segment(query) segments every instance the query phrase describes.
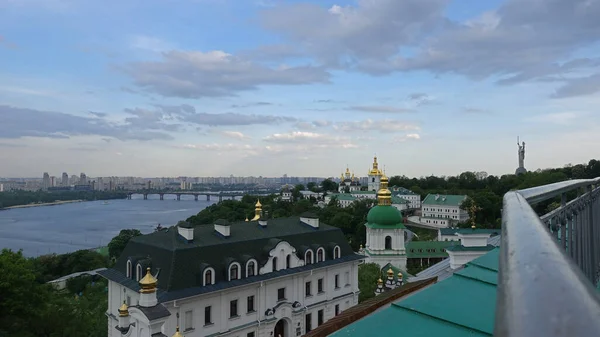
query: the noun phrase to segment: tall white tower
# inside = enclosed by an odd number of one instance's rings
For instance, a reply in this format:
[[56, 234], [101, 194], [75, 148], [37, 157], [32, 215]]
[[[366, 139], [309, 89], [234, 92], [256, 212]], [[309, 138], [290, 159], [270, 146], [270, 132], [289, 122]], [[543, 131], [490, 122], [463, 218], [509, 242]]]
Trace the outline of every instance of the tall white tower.
[[383, 175], [382, 171], [378, 168], [377, 156], [375, 156], [373, 162], [372, 167], [368, 174], [368, 190], [377, 192], [380, 188], [380, 184], [382, 175]]

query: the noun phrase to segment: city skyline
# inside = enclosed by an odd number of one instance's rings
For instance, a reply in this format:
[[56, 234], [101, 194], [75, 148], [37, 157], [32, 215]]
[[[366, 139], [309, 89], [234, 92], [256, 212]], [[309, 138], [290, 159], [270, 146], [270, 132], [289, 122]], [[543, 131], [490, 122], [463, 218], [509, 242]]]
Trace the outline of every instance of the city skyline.
[[456, 175], [466, 171], [485, 171], [493, 175], [513, 174], [518, 164], [517, 135], [527, 144], [525, 167], [529, 170], [584, 163], [598, 156], [593, 150], [600, 141], [600, 116], [590, 108], [600, 104], [600, 20], [600, 1], [560, 0], [549, 2], [524, 0], [462, 1], [428, 0], [315, 1], [151, 0], [124, 0], [110, 6], [74, 0], [21, 0], [0, 3], [0, 60], [6, 69], [0, 76], [0, 177], [42, 177], [42, 172], [86, 172], [89, 176], [190, 177], [231, 176], [338, 176], [347, 166], [359, 176], [365, 176], [375, 154], [391, 175], [422, 176]]

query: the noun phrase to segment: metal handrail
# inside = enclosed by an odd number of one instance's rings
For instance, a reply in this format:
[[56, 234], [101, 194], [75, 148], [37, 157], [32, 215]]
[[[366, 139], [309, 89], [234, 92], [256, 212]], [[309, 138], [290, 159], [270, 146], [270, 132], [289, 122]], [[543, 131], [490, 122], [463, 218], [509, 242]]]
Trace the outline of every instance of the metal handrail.
[[[508, 192], [503, 198], [502, 235], [498, 295], [494, 336], [534, 336], [557, 337], [600, 336], [600, 297], [585, 274], [564, 251], [567, 235], [573, 235], [575, 222], [570, 219], [569, 234], [563, 228], [562, 233], [563, 248], [558, 243], [546, 226], [530, 205], [558, 196], [563, 196], [561, 208], [567, 206], [565, 193], [580, 187], [588, 187], [588, 193], [581, 197], [589, 199], [588, 207], [599, 206], [598, 200], [592, 201], [592, 185], [600, 184], [600, 178], [585, 180], [574, 180], [517, 191]], [[576, 235], [588, 234], [597, 239], [600, 228], [595, 233], [582, 231]], [[563, 215], [561, 225], [565, 226], [568, 217], [566, 210]], [[587, 214], [598, 214], [598, 208], [590, 210], [586, 209]]]

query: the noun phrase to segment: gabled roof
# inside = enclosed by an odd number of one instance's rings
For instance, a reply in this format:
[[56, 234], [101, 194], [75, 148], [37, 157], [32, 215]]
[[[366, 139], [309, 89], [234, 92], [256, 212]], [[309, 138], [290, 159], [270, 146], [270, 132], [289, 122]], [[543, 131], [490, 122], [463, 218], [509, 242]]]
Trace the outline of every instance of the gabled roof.
[[393, 186], [392, 189], [392, 194], [397, 195], [395, 194], [404, 195], [417, 195], [416, 193], [410, 190], [403, 187]]
[[[437, 336], [453, 337], [472, 336], [493, 336], [495, 314], [499, 260], [499, 249], [497, 248], [487, 254], [467, 264], [464, 269], [457, 272], [452, 276], [405, 298], [393, 304], [387, 309], [377, 312], [339, 330], [330, 336], [338, 337], [367, 336], [373, 335], [373, 331], [377, 331], [377, 335], [422, 337]], [[390, 324], [390, 322], [401, 322], [401, 324]]]
[[422, 201], [422, 205], [429, 205], [450, 206], [460, 206], [467, 197], [466, 195], [450, 195], [432, 194], [428, 194], [424, 200]]

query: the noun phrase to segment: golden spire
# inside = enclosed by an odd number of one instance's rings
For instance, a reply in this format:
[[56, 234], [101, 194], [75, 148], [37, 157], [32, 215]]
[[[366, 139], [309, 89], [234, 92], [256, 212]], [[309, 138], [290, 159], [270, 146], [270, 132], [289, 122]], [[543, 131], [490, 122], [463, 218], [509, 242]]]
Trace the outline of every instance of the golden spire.
[[361, 243], [360, 245], [360, 249], [363, 249], [363, 245]]
[[383, 281], [380, 277], [377, 282], [378, 285], [382, 285], [383, 283]]
[[476, 228], [476, 215], [477, 211], [481, 210], [481, 208], [477, 206], [473, 201], [472, 204], [470, 208], [469, 207], [470, 220], [471, 224], [471, 228], [474, 229]]
[[397, 275], [399, 279], [402, 279], [403, 277], [402, 273], [400, 272], [399, 271]]
[[156, 291], [157, 280], [151, 273], [151, 268], [149, 267], [148, 266], [146, 275], [142, 278], [139, 282], [141, 288], [140, 293], [152, 293]]
[[245, 222], [249, 222], [249, 220], [247, 216], [246, 215]]
[[255, 205], [255, 216], [249, 221], [255, 221], [259, 220], [262, 214], [262, 205], [259, 200], [258, 200], [256, 204]]
[[123, 303], [119, 308], [118, 310], [120, 318], [121, 317], [125, 317], [129, 316], [128, 307], [125, 302], [124, 300]]
[[346, 173], [345, 171], [346, 175], [350, 176], [348, 175], [350, 175], [350, 171], [348, 167], [346, 169]]
[[373, 176], [381, 176], [383, 175], [382, 171], [378, 168], [377, 156], [374, 156], [374, 160], [372, 165], [372, 169], [369, 171], [369, 175]]
[[182, 337], [184, 336], [180, 333], [178, 325], [176, 328], [176, 332], [175, 333], [172, 337]]
[[394, 273], [391, 267], [390, 267], [387, 272], [387, 276], [390, 278], [393, 278], [394, 274]]
[[388, 180], [387, 176], [383, 175], [380, 181], [380, 188], [377, 194], [378, 205], [383, 206], [387, 206], [391, 205], [391, 192], [388, 188]]

